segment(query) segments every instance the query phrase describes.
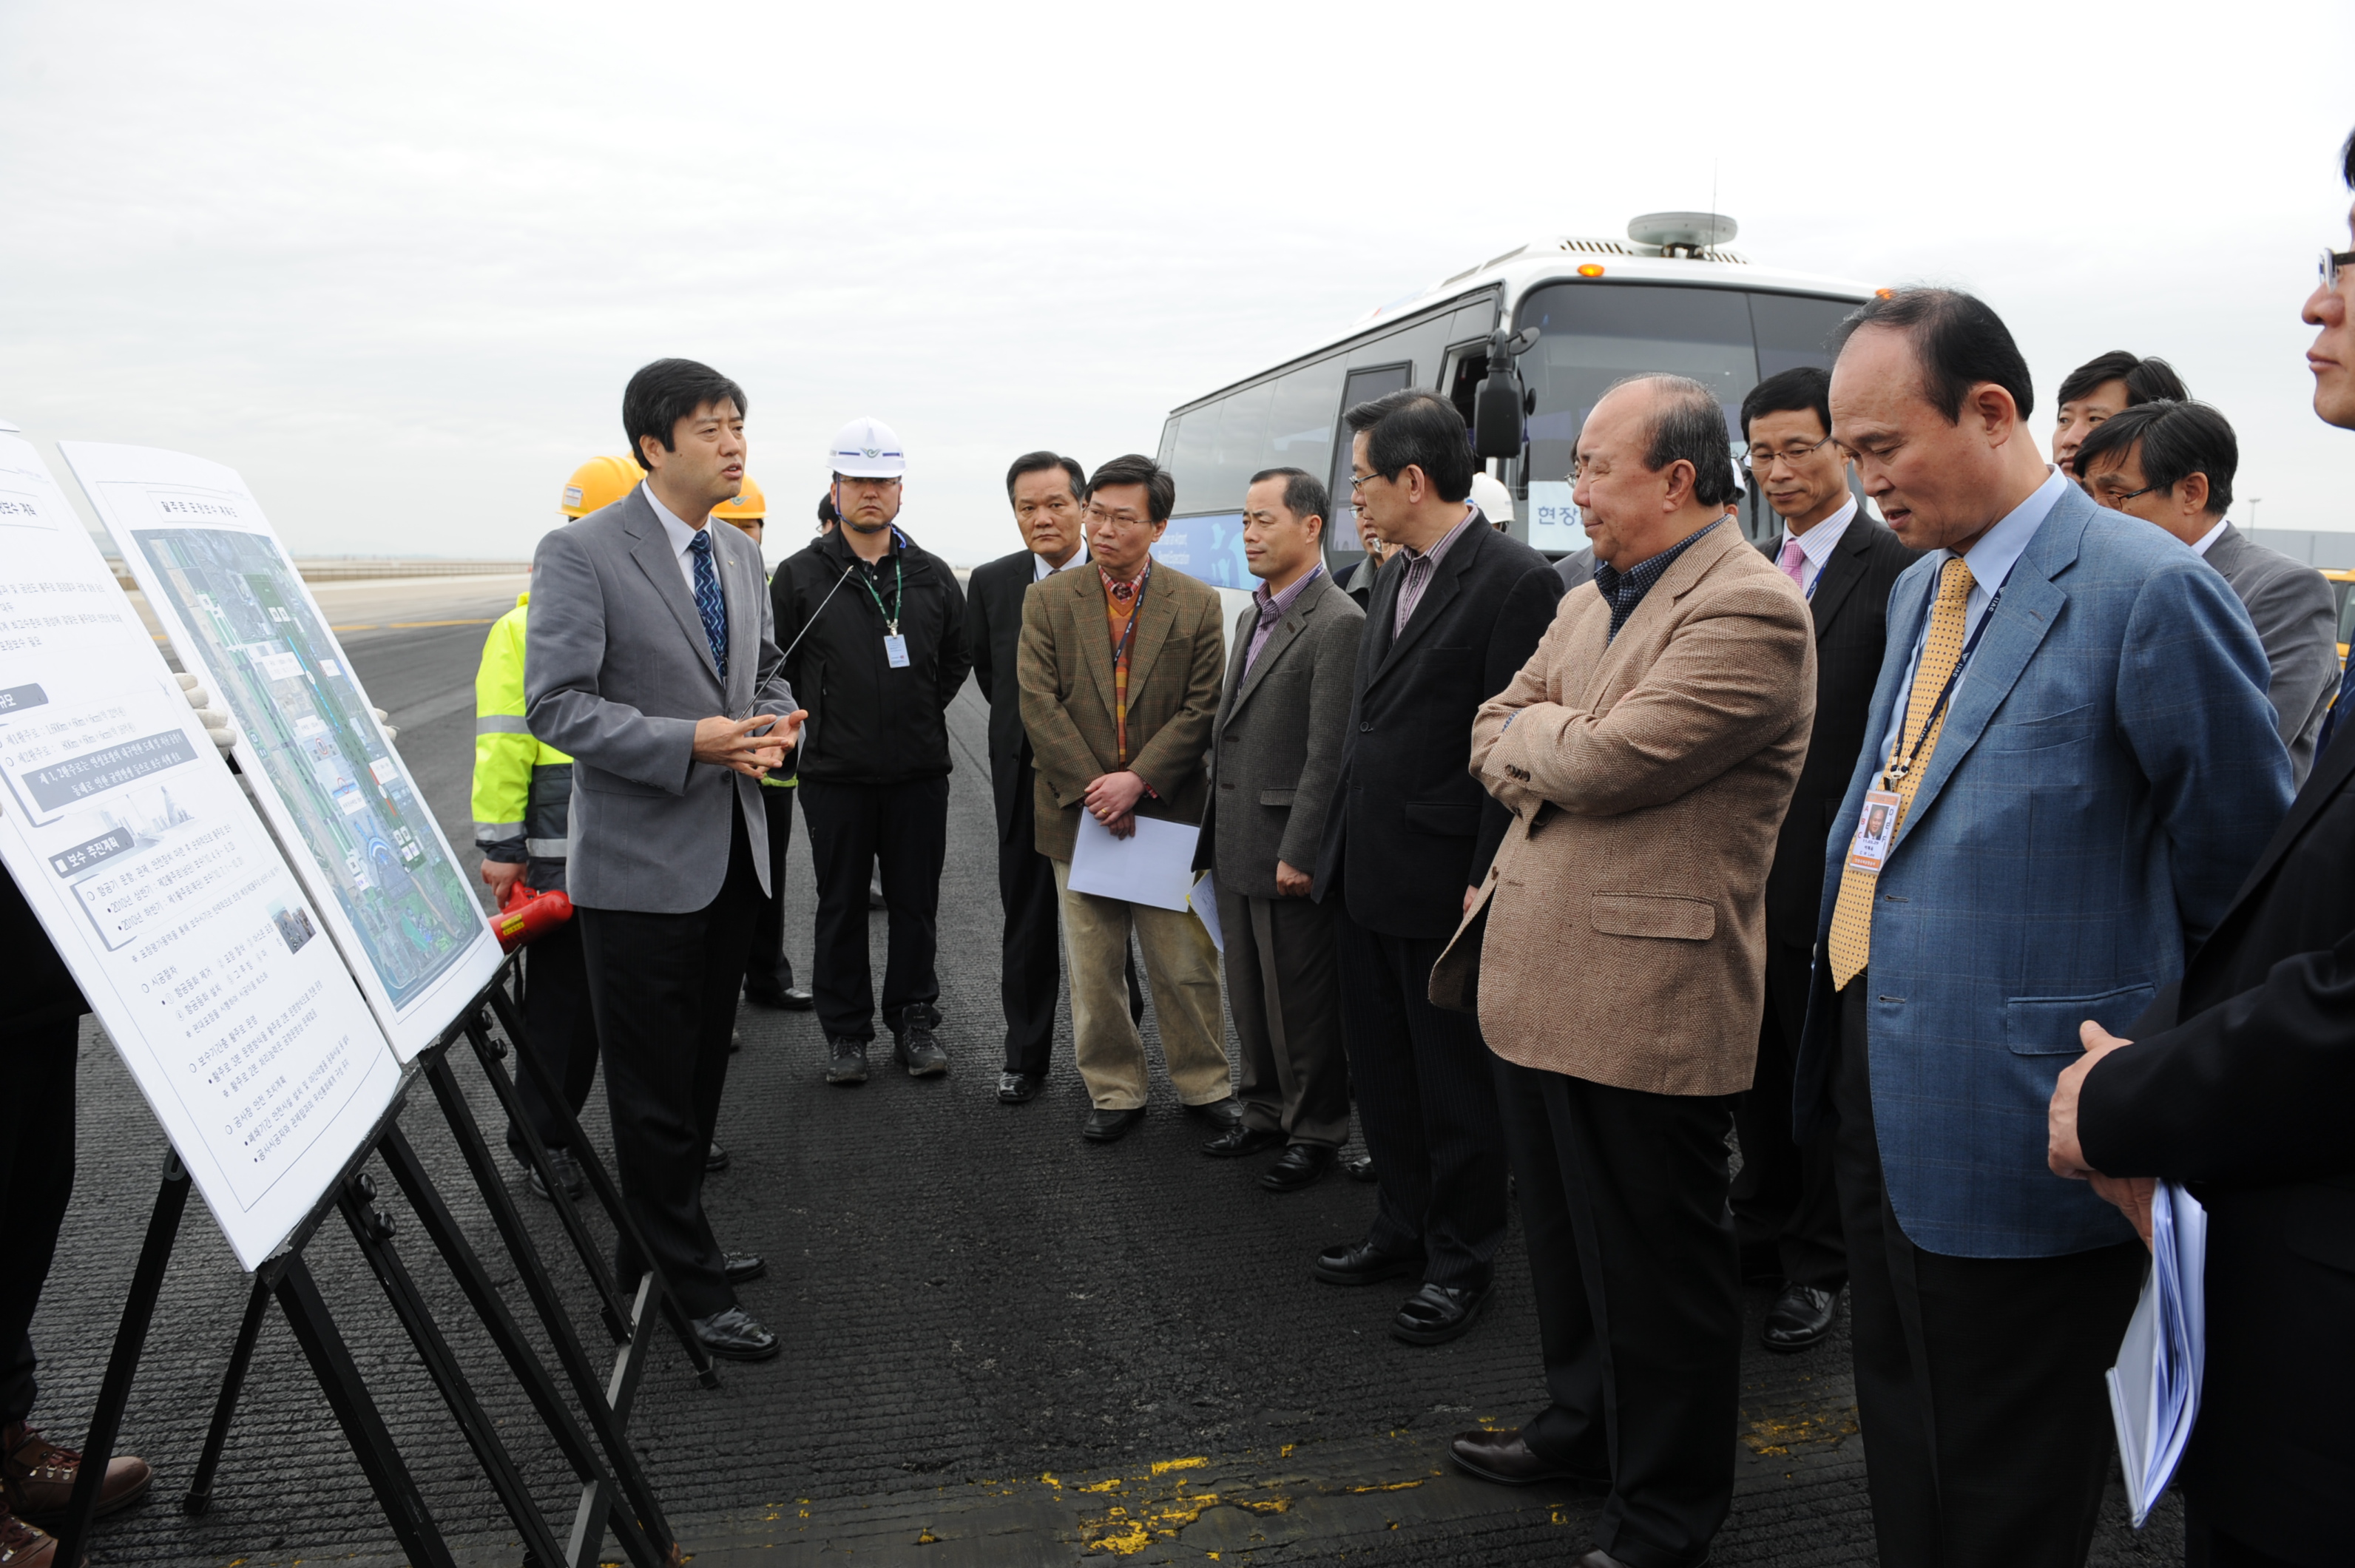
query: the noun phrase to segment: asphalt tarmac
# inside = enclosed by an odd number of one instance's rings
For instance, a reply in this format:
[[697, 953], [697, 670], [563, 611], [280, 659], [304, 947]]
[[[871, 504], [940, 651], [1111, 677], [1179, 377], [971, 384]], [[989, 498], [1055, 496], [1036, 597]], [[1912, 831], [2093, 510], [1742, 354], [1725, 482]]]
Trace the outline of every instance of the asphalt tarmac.
[[[952, 712], [956, 753], [939, 947], [948, 1078], [919, 1083], [887, 1072], [853, 1091], [822, 1083], [823, 1040], [812, 1016], [745, 1008], [719, 1131], [735, 1163], [706, 1192], [723, 1244], [765, 1254], [771, 1274], [741, 1294], [787, 1346], [774, 1362], [724, 1367], [720, 1389], [698, 1390], [675, 1345], [657, 1349], [631, 1431], [686, 1549], [709, 1566], [857, 1561], [934, 1565], [1189, 1562], [1417, 1564], [1564, 1563], [1586, 1548], [1601, 1499], [1564, 1487], [1513, 1491], [1470, 1480], [1446, 1463], [1446, 1437], [1471, 1425], [1515, 1425], [1544, 1401], [1536, 1321], [1516, 1229], [1486, 1319], [1453, 1346], [1411, 1349], [1384, 1331], [1407, 1285], [1335, 1290], [1309, 1278], [1315, 1252], [1363, 1232], [1372, 1191], [1337, 1178], [1291, 1197], [1256, 1189], [1258, 1161], [1214, 1163], [1195, 1152], [1207, 1133], [1158, 1083], [1145, 1125], [1110, 1148], [1080, 1141], [1086, 1102], [1063, 1028], [1048, 1092], [1018, 1109], [998, 1105], [997, 918], [983, 704], [969, 686]], [[188, 1212], [122, 1441], [157, 1467], [155, 1494], [100, 1528], [93, 1563], [249, 1567], [324, 1562], [398, 1563], [400, 1555], [282, 1319], [264, 1329], [208, 1512], [179, 1510], [247, 1293], [247, 1282], [198, 1203]], [[1875, 1560], [1845, 1328], [1813, 1351], [1778, 1358], [1754, 1344], [1770, 1293], [1751, 1287], [1732, 1512], [1714, 1549], [1717, 1564], [1872, 1563]], [[37, 1423], [75, 1442], [94, 1399], [165, 1153], [160, 1131], [93, 1020], [82, 1047], [77, 1193], [33, 1335], [43, 1357]], [[336, 614], [357, 671], [401, 730], [399, 745], [470, 869], [471, 685], [485, 625], [511, 602], [515, 585], [460, 581], [374, 616]], [[390, 1428], [462, 1563], [517, 1563], [522, 1549], [346, 1232], [331, 1219], [307, 1254]], [[398, 1197], [399, 1244], [561, 1539], [573, 1511], [572, 1479]], [[530, 1310], [430, 1094], [417, 1092], [402, 1121], [520, 1318]], [[2180, 1562], [2179, 1507], [2171, 1498], [2145, 1531], [2129, 1530], [2115, 1478], [2092, 1560], [2099, 1565]], [[609, 1353], [559, 1230], [517, 1176], [513, 1182], [593, 1357]], [[789, 951], [806, 965], [813, 898], [800, 830], [787, 875]], [[496, 1146], [500, 1124], [472, 1060], [457, 1069]], [[583, 1119], [594, 1144], [607, 1143], [602, 1089]]]

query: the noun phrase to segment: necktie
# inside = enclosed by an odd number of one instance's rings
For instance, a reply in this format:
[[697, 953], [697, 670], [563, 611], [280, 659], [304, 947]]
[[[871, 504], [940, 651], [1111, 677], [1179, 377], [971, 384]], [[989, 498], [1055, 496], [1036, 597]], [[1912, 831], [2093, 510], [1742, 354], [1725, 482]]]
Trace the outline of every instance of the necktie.
[[712, 559], [712, 547], [708, 529], [698, 531], [688, 549], [694, 560], [695, 598], [717, 670], [724, 681], [728, 672], [728, 640], [725, 606]]
[[1778, 563], [1781, 570], [1804, 592], [1806, 587], [1803, 573], [1805, 556], [1797, 538], [1786, 538], [1779, 555]]
[[[1945, 709], [1941, 708], [1934, 723], [1930, 712], [1956, 668], [1965, 642], [1965, 609], [1974, 581], [1967, 565], [1957, 556], [1944, 564], [1922, 656], [1912, 683], [1897, 760], [1902, 766], [1909, 756], [1912, 762], [1895, 785], [1899, 799], [1895, 831], [1902, 827], [1920, 781], [1928, 767], [1942, 729]], [[1836, 991], [1843, 988], [1868, 966], [1871, 909], [1878, 875], [1844, 865], [1828, 944]]]

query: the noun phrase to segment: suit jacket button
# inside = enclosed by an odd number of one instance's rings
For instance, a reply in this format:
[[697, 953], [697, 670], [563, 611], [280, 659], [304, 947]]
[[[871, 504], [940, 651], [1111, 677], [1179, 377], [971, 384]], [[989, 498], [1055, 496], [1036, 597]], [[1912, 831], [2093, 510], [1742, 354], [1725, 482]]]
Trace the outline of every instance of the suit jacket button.
[[1361, 721], [1360, 726], [1360, 732], [1370, 732], [1374, 727], [1370, 721]]

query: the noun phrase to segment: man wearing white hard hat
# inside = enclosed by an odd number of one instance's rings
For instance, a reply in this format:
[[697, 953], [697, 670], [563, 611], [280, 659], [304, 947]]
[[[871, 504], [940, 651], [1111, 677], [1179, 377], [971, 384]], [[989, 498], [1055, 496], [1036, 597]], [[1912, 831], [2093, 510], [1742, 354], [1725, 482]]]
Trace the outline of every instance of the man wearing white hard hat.
[[964, 596], [949, 564], [919, 547], [898, 527], [906, 464], [900, 439], [881, 421], [863, 418], [845, 426], [829, 444], [830, 496], [841, 524], [780, 564], [770, 587], [788, 680], [810, 698], [797, 775], [818, 885], [811, 984], [829, 1050], [827, 1082], [847, 1086], [865, 1082], [876, 1009], [868, 952], [868, 874], [879, 863], [890, 935], [879, 1006], [895, 1041], [894, 1061], [916, 1078], [945, 1074], [949, 1058], [937, 1039], [936, 914], [945, 846], [951, 754], [944, 713], [968, 675]]

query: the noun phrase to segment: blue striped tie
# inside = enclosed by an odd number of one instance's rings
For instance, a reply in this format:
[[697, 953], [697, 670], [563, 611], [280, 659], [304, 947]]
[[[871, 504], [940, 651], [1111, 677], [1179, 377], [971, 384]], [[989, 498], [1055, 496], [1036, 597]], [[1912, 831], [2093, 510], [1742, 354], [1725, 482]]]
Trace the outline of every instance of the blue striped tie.
[[689, 547], [694, 559], [695, 597], [718, 673], [724, 680], [728, 672], [728, 641], [724, 602], [712, 560], [712, 547], [707, 526], [706, 530], [698, 530]]

